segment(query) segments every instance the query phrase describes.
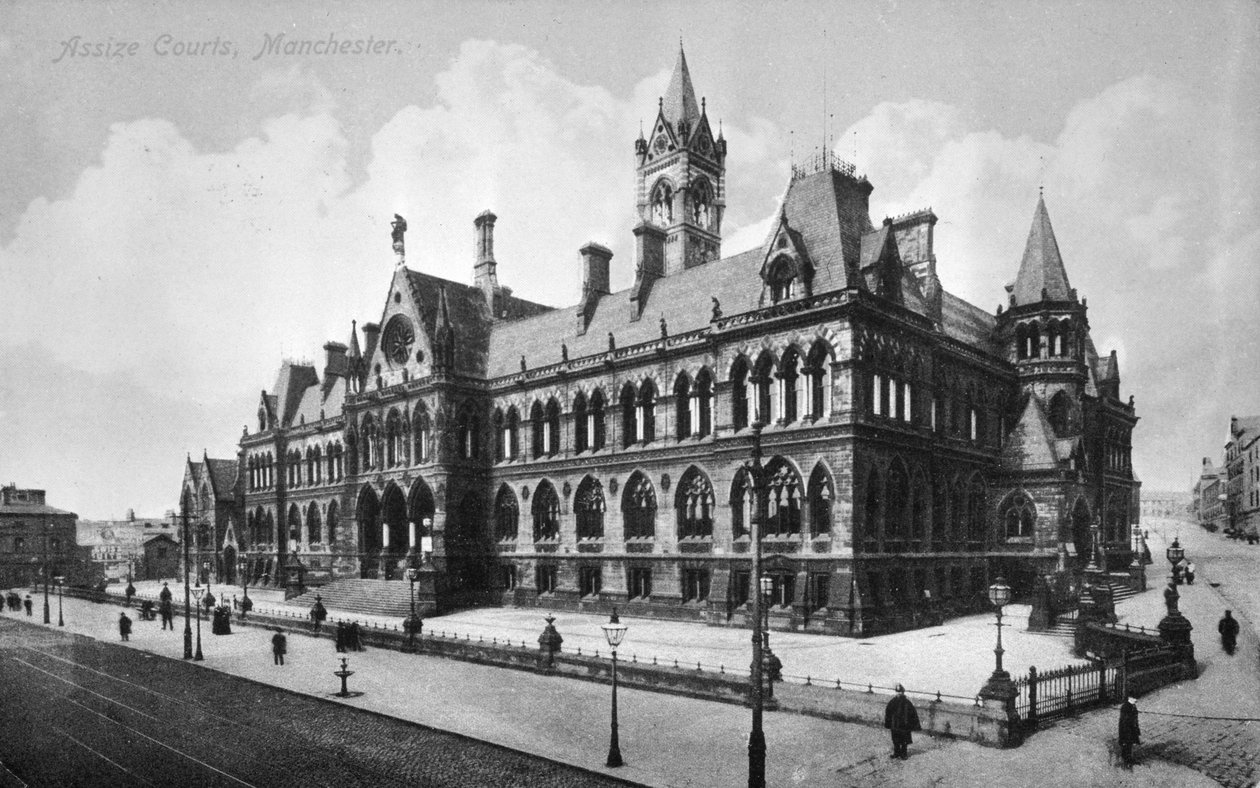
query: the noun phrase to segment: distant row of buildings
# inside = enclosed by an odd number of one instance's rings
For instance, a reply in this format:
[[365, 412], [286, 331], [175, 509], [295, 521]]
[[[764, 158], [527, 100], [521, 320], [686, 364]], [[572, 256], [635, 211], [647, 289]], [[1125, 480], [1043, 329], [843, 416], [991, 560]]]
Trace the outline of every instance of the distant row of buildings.
[[179, 529], [172, 513], [163, 519], [138, 519], [131, 510], [125, 520], [79, 521], [75, 513], [48, 506], [44, 489], [18, 489], [16, 483], [0, 487], [0, 588], [29, 586], [63, 576], [67, 584], [77, 586], [95, 585], [101, 582], [125, 582], [128, 578], [151, 579], [176, 576], [179, 571]]
[[1210, 457], [1203, 458], [1199, 477], [1192, 490], [1192, 508], [1199, 523], [1210, 530], [1253, 535], [1260, 533], [1260, 416], [1231, 417], [1229, 439], [1225, 445], [1223, 462], [1217, 466]]

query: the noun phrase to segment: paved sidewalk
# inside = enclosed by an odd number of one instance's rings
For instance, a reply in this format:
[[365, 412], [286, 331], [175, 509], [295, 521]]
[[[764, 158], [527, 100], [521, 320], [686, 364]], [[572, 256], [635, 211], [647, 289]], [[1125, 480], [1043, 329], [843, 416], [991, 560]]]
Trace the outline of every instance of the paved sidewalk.
[[[1060, 785], [1175, 785], [1182, 788], [1214, 784], [1189, 769], [1154, 760], [1129, 773], [1108, 765], [1108, 737], [1054, 729], [1041, 732], [1019, 750], [1001, 751], [962, 742], [916, 737], [909, 761], [889, 761], [887, 736], [882, 730], [775, 712], [765, 714], [769, 786], [926, 785], [1037, 785], [1052, 768]], [[341, 702], [601, 771], [608, 740], [609, 687], [603, 685], [378, 649], [350, 655], [350, 689], [365, 694]], [[738, 706], [625, 689], [619, 693], [621, 749], [628, 765], [609, 774], [655, 786], [728, 788], [746, 783], [749, 710]], [[213, 636], [203, 621], [202, 644], [206, 659], [199, 665], [305, 694], [327, 697], [338, 687], [333, 672], [338, 658], [330, 642], [290, 631], [288, 665], [272, 665], [268, 631], [238, 626], [231, 636]], [[122, 607], [65, 599], [67, 630], [118, 643], [117, 614]], [[173, 659], [182, 656], [182, 619], [177, 618], [178, 632], [161, 632], [159, 622], [136, 621], [129, 646]], [[1110, 727], [1113, 712], [1095, 714]], [[917, 659], [912, 653], [900, 656], [903, 663]], [[56, 628], [56, 599], [51, 627]]]

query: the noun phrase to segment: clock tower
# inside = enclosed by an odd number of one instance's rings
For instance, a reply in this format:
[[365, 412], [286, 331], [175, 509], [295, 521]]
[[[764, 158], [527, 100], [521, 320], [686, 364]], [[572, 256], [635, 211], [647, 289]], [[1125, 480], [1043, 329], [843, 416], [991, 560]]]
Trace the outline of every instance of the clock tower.
[[720, 258], [721, 224], [725, 201], [725, 171], [726, 141], [720, 134], [715, 138], [711, 131], [704, 100], [697, 103], [681, 43], [677, 61], [666, 95], [659, 100], [658, 112], [649, 135], [636, 140], [637, 207], [639, 223], [649, 225], [664, 235], [664, 274], [668, 275]]

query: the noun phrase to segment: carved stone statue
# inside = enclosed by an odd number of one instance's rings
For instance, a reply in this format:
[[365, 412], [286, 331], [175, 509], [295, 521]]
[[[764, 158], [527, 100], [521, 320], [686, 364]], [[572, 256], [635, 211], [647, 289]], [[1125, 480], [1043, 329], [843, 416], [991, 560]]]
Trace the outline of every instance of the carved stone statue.
[[404, 236], [407, 230], [407, 222], [402, 216], [396, 213], [394, 219], [391, 223], [393, 248], [396, 253], [400, 255], [404, 254]]

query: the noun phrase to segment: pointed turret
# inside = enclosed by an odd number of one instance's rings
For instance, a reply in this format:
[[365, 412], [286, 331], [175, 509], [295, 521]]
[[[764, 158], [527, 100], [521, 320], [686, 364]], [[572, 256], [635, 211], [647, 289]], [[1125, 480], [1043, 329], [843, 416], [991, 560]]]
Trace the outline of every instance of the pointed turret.
[[1021, 264], [1011, 295], [1012, 306], [1029, 304], [1041, 301], [1068, 301], [1073, 299], [1073, 294], [1043, 198], [1040, 195]]
[[676, 64], [671, 80], [661, 104], [661, 111], [664, 116], [673, 126], [683, 140], [690, 134], [682, 129], [693, 129], [700, 116], [699, 108], [690, 76], [684, 52], [681, 43]]

